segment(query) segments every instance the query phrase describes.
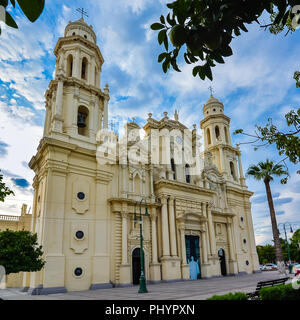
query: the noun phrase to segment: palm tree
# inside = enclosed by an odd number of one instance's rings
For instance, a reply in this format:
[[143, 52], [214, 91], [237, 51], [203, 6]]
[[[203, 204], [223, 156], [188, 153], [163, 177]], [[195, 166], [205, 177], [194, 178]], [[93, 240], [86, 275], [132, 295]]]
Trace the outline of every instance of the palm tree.
[[266, 162], [259, 162], [258, 165], [253, 165], [248, 168], [247, 173], [248, 176], [253, 176], [257, 180], [263, 180], [265, 184], [266, 191], [268, 202], [271, 220], [273, 235], [275, 249], [276, 261], [277, 264], [283, 261], [283, 257], [281, 245], [279, 235], [279, 231], [277, 227], [277, 223], [276, 218], [273, 201], [270, 185], [270, 181], [272, 181], [274, 176], [279, 176], [289, 174], [283, 169], [283, 165], [279, 164], [275, 164], [267, 159]]

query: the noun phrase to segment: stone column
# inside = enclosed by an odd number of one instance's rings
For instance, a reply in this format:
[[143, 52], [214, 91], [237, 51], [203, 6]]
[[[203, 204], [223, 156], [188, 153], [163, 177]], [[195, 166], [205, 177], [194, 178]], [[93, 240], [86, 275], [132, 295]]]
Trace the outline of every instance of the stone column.
[[174, 197], [170, 197], [169, 200], [169, 217], [170, 233], [171, 256], [177, 256], [177, 247], [176, 234], [175, 221], [174, 202]]
[[182, 227], [180, 228], [181, 248], [182, 257], [181, 268], [181, 275], [183, 279], [189, 279], [190, 275], [189, 274], [189, 266], [186, 259], [186, 250], [185, 235], [185, 231], [184, 227]]
[[58, 82], [57, 85], [56, 98], [54, 115], [53, 120], [53, 125], [52, 130], [56, 132], [62, 132], [62, 123], [63, 119], [62, 117], [63, 97], [63, 78], [61, 75], [57, 77]]
[[126, 212], [122, 212], [122, 264], [127, 264], [128, 262], [128, 256], [127, 252], [128, 248], [127, 239], [127, 235], [128, 231], [127, 226], [128, 215]]
[[128, 214], [127, 212], [123, 212], [121, 213], [122, 219], [122, 259], [120, 269], [120, 283], [122, 286], [126, 286], [131, 285], [130, 274], [130, 265], [128, 262], [128, 239], [127, 241], [128, 229], [127, 227], [128, 223]]
[[80, 49], [78, 49], [80, 48], [76, 49], [75, 53], [75, 57], [73, 65], [73, 76], [77, 78], [81, 78], [80, 75], [81, 66], [80, 65]]
[[155, 210], [156, 211], [155, 207], [154, 210], [152, 210], [151, 216], [151, 220], [152, 236], [152, 263], [156, 263], [158, 262], [157, 257], [157, 236], [156, 225], [156, 221], [157, 217], [156, 212], [154, 214], [153, 211]]
[[151, 231], [152, 237], [151, 241], [152, 247], [152, 261], [150, 264], [150, 279], [152, 282], [156, 282], [161, 280], [161, 265], [158, 261], [157, 246], [157, 235], [156, 220], [157, 218], [156, 207], [152, 207], [150, 216], [151, 220]]
[[161, 199], [162, 207], [161, 205], [162, 230], [163, 250], [163, 256], [170, 256], [170, 252], [169, 235], [168, 215], [167, 202], [167, 198], [166, 196], [162, 196]]
[[62, 77], [58, 77], [57, 91], [56, 94], [55, 112], [55, 114], [56, 117], [60, 117], [62, 116], [62, 112], [63, 94], [63, 81]]
[[[104, 129], [108, 129], [108, 105], [109, 97], [105, 97], [104, 100], [104, 110], [103, 127]], [[109, 95], [109, 89], [107, 83], [104, 89], [104, 93], [107, 95]]]
[[231, 219], [227, 219], [227, 231], [229, 246], [229, 270], [231, 274], [235, 274], [239, 271], [237, 269], [237, 263], [234, 254], [233, 246], [234, 246], [232, 235], [231, 225], [232, 221]]
[[225, 170], [225, 165], [224, 158], [223, 149], [220, 145], [219, 149], [220, 159], [221, 172], [222, 174]]
[[154, 194], [153, 177], [153, 165], [150, 165], [150, 189], [151, 197], [153, 198], [155, 197]]
[[185, 230], [182, 226], [182, 228], [180, 228], [181, 244], [182, 259], [182, 263], [185, 264], [187, 263], [186, 256], [186, 249], [185, 234]]
[[208, 260], [207, 247], [206, 235], [205, 231], [201, 233], [202, 248], [203, 256], [203, 263], [206, 264], [207, 264]]
[[[243, 186], [245, 186], [245, 178], [243, 172], [241, 157], [241, 153], [240, 151], [237, 153], [238, 157], [239, 168], [240, 184]], [[239, 148], [238, 149], [239, 151]]]
[[89, 84], [94, 86], [95, 84], [95, 58], [96, 57], [92, 56], [91, 61], [89, 64], [88, 76], [89, 78]]
[[216, 255], [216, 249], [215, 236], [214, 227], [212, 219], [211, 208], [212, 207], [208, 204], [207, 210], [208, 209], [207, 213], [208, 217], [208, 224], [209, 234], [210, 246], [210, 250], [212, 255]]
[[121, 165], [122, 171], [122, 198], [127, 198], [127, 181], [126, 176], [127, 176], [126, 172], [127, 170], [127, 166], [124, 164]]

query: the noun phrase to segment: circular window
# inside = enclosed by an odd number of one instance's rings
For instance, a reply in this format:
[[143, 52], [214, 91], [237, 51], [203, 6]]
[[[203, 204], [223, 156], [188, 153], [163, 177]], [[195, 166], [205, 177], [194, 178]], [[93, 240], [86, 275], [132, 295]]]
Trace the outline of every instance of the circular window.
[[214, 113], [216, 110], [217, 109], [213, 109]]
[[85, 194], [82, 192], [78, 192], [77, 195], [78, 199], [83, 200], [85, 198]]
[[84, 235], [84, 232], [80, 230], [78, 231], [77, 231], [75, 235], [77, 239], [83, 239]]
[[244, 219], [242, 218], [244, 217], [241, 217], [241, 221], [242, 223]]
[[246, 242], [246, 239], [243, 239], [243, 243], [246, 244], [247, 240]]
[[247, 259], [246, 261], [246, 265], [248, 266], [249, 265], [249, 261]]
[[210, 111], [207, 111], [207, 115], [209, 112]]
[[75, 277], [76, 275], [77, 277], [81, 276], [83, 272], [82, 268], [78, 267], [74, 270]]
[[75, 33], [75, 32], [73, 32], [72, 34], [74, 37]]
[[84, 35], [84, 38], [87, 39], [87, 35]]

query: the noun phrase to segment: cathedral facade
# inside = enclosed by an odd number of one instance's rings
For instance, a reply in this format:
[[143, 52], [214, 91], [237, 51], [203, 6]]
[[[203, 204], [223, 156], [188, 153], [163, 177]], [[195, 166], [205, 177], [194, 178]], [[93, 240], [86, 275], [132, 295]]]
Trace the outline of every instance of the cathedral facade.
[[[148, 282], [175, 281], [193, 278], [197, 279], [241, 273], [252, 273], [259, 270], [252, 219], [250, 199], [252, 192], [248, 191], [243, 174], [240, 149], [231, 145], [230, 128], [230, 118], [225, 115], [223, 104], [212, 96], [203, 107], [203, 119], [200, 124], [203, 134], [204, 145], [201, 151], [196, 124], [191, 131], [180, 121], [176, 110], [172, 120], [165, 111], [163, 119], [157, 120], [149, 112], [146, 124], [142, 128], [134, 121], [126, 123], [124, 138], [108, 129], [108, 113], [109, 91], [107, 84], [102, 91], [100, 83], [101, 69], [104, 60], [96, 42], [96, 36], [92, 28], [81, 19], [67, 25], [64, 36], [58, 40], [54, 52], [56, 59], [55, 79], [51, 81], [46, 92], [46, 115], [43, 135], [36, 153], [28, 164], [35, 173], [33, 185], [34, 194], [31, 231], [37, 233], [39, 243], [43, 246], [45, 265], [40, 272], [25, 273], [23, 284], [33, 294], [42, 294], [132, 285], [138, 283], [141, 271], [141, 253], [143, 253], [145, 278]], [[140, 230], [142, 226], [143, 252], [140, 248]], [[140, 138], [140, 130], [145, 134]]]

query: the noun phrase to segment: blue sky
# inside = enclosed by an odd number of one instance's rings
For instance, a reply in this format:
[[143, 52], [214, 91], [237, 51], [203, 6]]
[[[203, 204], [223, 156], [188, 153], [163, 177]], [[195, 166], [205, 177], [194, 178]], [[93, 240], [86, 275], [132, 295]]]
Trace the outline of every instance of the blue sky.
[[[179, 109], [179, 119], [190, 128], [195, 123], [198, 129], [202, 116], [202, 107], [209, 97], [208, 86], [213, 85], [215, 96], [224, 103], [226, 113], [231, 119], [231, 134], [235, 129], [242, 128], [248, 132], [252, 132], [255, 124], [264, 125], [269, 117], [273, 117], [273, 122], [281, 129], [285, 128], [284, 114], [292, 108], [299, 107], [300, 96], [293, 79], [293, 72], [300, 69], [299, 57], [300, 41], [300, 29], [291, 35], [272, 35], [255, 24], [249, 26], [249, 31], [232, 42], [233, 56], [226, 58], [226, 63], [213, 69], [214, 82], [200, 80], [192, 76], [192, 67], [184, 63], [182, 58], [179, 62], [182, 73], [172, 71], [164, 74], [156, 57], [164, 50], [156, 43], [157, 32], [150, 30], [150, 25], [158, 20], [160, 15], [167, 12], [165, 5], [168, 1], [133, 0], [69, 1], [46, 1], [46, 7], [40, 18], [33, 24], [27, 21], [21, 12], [13, 12], [20, 30], [4, 29], [0, 38], [0, 167], [5, 177], [5, 182], [12, 187], [16, 195], [8, 197], [6, 202], [0, 204], [0, 214], [20, 214], [20, 209], [23, 202], [32, 205], [32, 180], [34, 175], [27, 164], [35, 153], [43, 132], [44, 114], [44, 93], [53, 75], [55, 64], [55, 57], [53, 52], [57, 39], [63, 35], [64, 29], [68, 22], [80, 19], [75, 8], [84, 7], [89, 15], [87, 22], [92, 25], [97, 36], [97, 41], [105, 60], [101, 76], [101, 88], [108, 82], [110, 89], [109, 118], [122, 128], [125, 122], [132, 117], [136, 117], [138, 122], [142, 124], [150, 111], [155, 118], [161, 118], [165, 110], [172, 116], [175, 109]], [[287, 185], [280, 185], [278, 178], [271, 185], [278, 222], [290, 222], [300, 226], [300, 219], [298, 209], [300, 205], [300, 176], [296, 174], [296, 165], [288, 164], [291, 176]], [[252, 198], [252, 211], [257, 244], [271, 243], [272, 235], [268, 207], [263, 183], [247, 178], [248, 189], [255, 192]], [[241, 145], [244, 172], [251, 165], [267, 158], [276, 161], [280, 159], [274, 147], [268, 147], [254, 151], [250, 145]], [[243, 137], [231, 136], [234, 144], [245, 141]]]

